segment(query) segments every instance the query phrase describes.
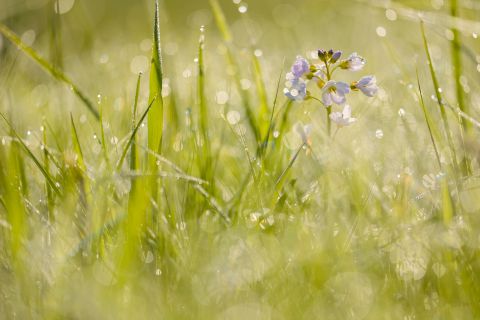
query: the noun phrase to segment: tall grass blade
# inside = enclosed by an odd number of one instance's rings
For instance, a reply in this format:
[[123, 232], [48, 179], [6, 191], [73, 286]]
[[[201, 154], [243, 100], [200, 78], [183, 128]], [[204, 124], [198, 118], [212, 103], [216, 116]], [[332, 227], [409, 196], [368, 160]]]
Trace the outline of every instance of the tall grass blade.
[[[148, 148], [160, 154], [162, 153], [162, 143], [164, 114], [162, 93], [163, 77], [162, 57], [161, 53], [160, 30], [159, 5], [158, 0], [155, 0], [155, 10], [154, 27], [152, 56], [150, 73], [149, 96], [149, 104], [152, 104], [152, 109], [148, 116]], [[155, 167], [155, 158], [150, 156], [149, 159], [149, 166], [151, 170]]]
[[452, 164], [456, 173], [459, 173], [459, 168], [455, 148], [453, 141], [452, 134], [449, 124], [447, 115], [445, 110], [444, 103], [440, 87], [431, 56], [425, 32], [423, 20], [421, 23], [421, 32], [423, 40], [424, 47], [426, 54], [430, 72], [435, 92], [435, 96], [439, 107], [442, 121], [446, 137], [451, 154]]
[[[132, 140], [130, 150], [130, 170], [133, 171], [137, 170], [138, 166], [138, 154], [136, 140], [136, 132], [138, 129], [136, 122], [138, 102], [140, 92], [140, 88], [142, 73], [139, 73], [137, 80], [135, 95], [133, 108], [132, 113], [132, 134], [134, 137]], [[144, 118], [143, 115], [142, 122]], [[121, 162], [120, 165], [121, 168]], [[125, 154], [125, 149], [124, 152]]]
[[99, 113], [89, 98], [79, 88], [70, 78], [59, 69], [53, 66], [46, 60], [42, 57], [32, 48], [27, 45], [12, 31], [8, 27], [1, 23], [0, 24], [0, 33], [4, 36], [28, 56], [47, 71], [53, 77], [69, 86], [73, 92], [78, 97], [97, 120], [99, 120], [100, 116]]
[[269, 126], [269, 114], [270, 114], [268, 105], [268, 101], [260, 62], [257, 56], [253, 54], [253, 69], [254, 73], [257, 92], [259, 100], [259, 105], [258, 123], [260, 136], [263, 140], [268, 132]]
[[[462, 64], [461, 49], [462, 45], [460, 37], [460, 33], [457, 28], [453, 28], [452, 31], [453, 35], [453, 39], [451, 42], [451, 55], [453, 66], [455, 81], [456, 92], [456, 96], [459, 108], [464, 112], [469, 113], [468, 107], [465, 103], [463, 87], [461, 81], [462, 73], [463, 75]], [[458, 18], [458, 5], [457, 0], [450, 0], [450, 13], [453, 18]], [[462, 121], [462, 126], [464, 131], [467, 132], [471, 129], [471, 124], [468, 122]]]
[[[118, 172], [121, 169], [122, 165], [130, 147], [134, 147], [132, 145], [134, 144], [135, 138], [138, 131], [145, 118], [149, 113], [150, 109], [154, 107], [153, 106], [155, 100], [153, 100], [149, 105], [142, 115], [140, 119], [136, 125], [133, 129], [129, 138], [123, 150], [121, 157], [118, 162], [116, 168]], [[133, 165], [132, 163], [131, 166]]]
[[197, 91], [197, 101], [199, 116], [199, 123], [201, 139], [201, 157], [198, 159], [203, 163], [200, 163], [201, 173], [202, 179], [211, 182], [211, 167], [212, 161], [210, 141], [208, 133], [208, 113], [205, 95], [205, 77], [204, 54], [205, 39], [204, 30], [204, 26], [201, 29], [201, 34], [199, 39], [198, 56], [198, 68]]
[[261, 137], [255, 115], [252, 109], [247, 92], [242, 88], [240, 75], [239, 72], [240, 69], [233, 55], [232, 42], [232, 34], [226, 20], [222, 9], [217, 0], [209, 0], [215, 20], [216, 24], [222, 35], [223, 40], [227, 50], [226, 55], [228, 67], [236, 73], [233, 78], [236, 88], [241, 98], [242, 102], [249, 126], [255, 137], [258, 144], [261, 144]]
[[417, 71], [417, 80], [418, 88], [419, 92], [420, 102], [425, 119], [429, 132], [430, 138], [435, 152], [436, 158], [438, 164], [440, 169], [442, 168], [442, 164], [440, 158], [439, 152], [435, 141], [434, 135], [438, 137], [438, 129], [437, 129], [434, 121], [433, 121], [431, 116], [425, 105], [423, 96], [423, 92], [420, 83], [419, 77]]

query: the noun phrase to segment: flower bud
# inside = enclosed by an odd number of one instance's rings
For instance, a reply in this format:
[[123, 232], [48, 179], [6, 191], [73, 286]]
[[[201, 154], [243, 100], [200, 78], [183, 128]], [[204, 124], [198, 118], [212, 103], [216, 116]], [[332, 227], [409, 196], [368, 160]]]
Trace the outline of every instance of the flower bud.
[[318, 50], [318, 55], [319, 59], [325, 62], [327, 62], [327, 52], [325, 50], [321, 49]]
[[330, 61], [332, 64], [337, 62], [340, 58], [342, 54], [342, 51], [335, 51], [332, 56], [330, 60]]

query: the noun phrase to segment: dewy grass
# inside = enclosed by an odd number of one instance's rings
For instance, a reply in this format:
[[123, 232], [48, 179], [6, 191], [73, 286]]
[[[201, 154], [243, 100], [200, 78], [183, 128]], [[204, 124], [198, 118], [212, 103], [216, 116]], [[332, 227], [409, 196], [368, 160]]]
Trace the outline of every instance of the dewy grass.
[[59, 69], [51, 65], [48, 61], [43, 58], [32, 48], [27, 45], [14, 33], [6, 26], [0, 23], [0, 33], [13, 43], [39, 65], [45, 69], [50, 75], [66, 84], [83, 103], [96, 119], [99, 119], [99, 113], [90, 99], [86, 96], [70, 78]]
[[[480, 12], [477, 6], [458, 1], [458, 12], [450, 13], [450, 3], [426, 0], [395, 3], [349, 0], [279, 2], [268, 1], [202, 1], [152, 1], [147, 7], [127, 0], [83, 1], [51, 1], [44, 5], [18, 1], [0, 10], [1, 23], [0, 54], [0, 249], [0, 319], [475, 319], [480, 318], [480, 212], [479, 115], [480, 87], [476, 65], [460, 64], [462, 78], [454, 70], [452, 31], [456, 27], [461, 48], [471, 48], [474, 58], [478, 50], [478, 25], [469, 19]], [[68, 70], [69, 75], [101, 99], [93, 105], [100, 123], [62, 87], [70, 82], [60, 70]], [[470, 171], [454, 170], [455, 162], [462, 149], [469, 158]], [[427, 20], [429, 37], [417, 37], [419, 13]], [[50, 79], [22, 56], [24, 52], [60, 81]], [[457, 97], [458, 79], [463, 88], [463, 111]], [[460, 120], [471, 124], [463, 142]], [[199, 28], [204, 24], [206, 31], [197, 42]], [[343, 50], [318, 49], [329, 44]], [[53, 31], [59, 42], [50, 44]]]

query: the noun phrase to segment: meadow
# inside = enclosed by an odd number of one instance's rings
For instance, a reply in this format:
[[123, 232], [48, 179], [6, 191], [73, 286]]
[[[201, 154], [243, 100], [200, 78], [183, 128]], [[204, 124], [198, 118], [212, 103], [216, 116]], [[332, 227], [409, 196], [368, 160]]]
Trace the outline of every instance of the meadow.
[[178, 1], [162, 0], [0, 0], [0, 319], [480, 319], [480, 2], [476, 0], [193, 0]]

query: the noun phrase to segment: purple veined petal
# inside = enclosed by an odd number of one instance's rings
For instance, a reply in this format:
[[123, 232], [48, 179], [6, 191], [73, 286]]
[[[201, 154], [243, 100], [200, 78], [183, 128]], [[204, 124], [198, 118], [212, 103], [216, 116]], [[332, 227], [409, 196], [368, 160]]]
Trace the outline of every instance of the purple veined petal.
[[291, 68], [291, 72], [295, 77], [299, 78], [310, 71], [310, 65], [308, 61], [302, 57], [301, 56], [297, 56], [295, 61]]
[[368, 76], [363, 77], [355, 84], [355, 88], [359, 89], [364, 94], [369, 97], [371, 97], [375, 96], [378, 91], [378, 87], [376, 83], [376, 77], [370, 75]]
[[345, 60], [343, 62], [340, 66], [344, 69], [347, 69], [351, 71], [357, 71], [362, 70], [365, 64], [365, 59], [357, 54], [358, 53], [354, 52]]
[[331, 99], [335, 104], [340, 105], [344, 104], [346, 102], [346, 98], [344, 94], [342, 94], [338, 91], [334, 92], [330, 92]]
[[322, 95], [322, 102], [326, 107], [327, 105], [327, 107], [332, 105], [333, 104], [331, 96], [329, 92], [327, 91], [325, 91]]
[[297, 101], [304, 100], [306, 96], [307, 93], [306, 88], [306, 82], [302, 79], [298, 78], [291, 80], [287, 81], [286, 86], [284, 89], [284, 93], [290, 100]]
[[344, 82], [337, 82], [336, 81], [335, 86], [338, 92], [340, 92], [344, 95], [349, 93], [350, 91], [350, 85]]
[[343, 82], [338, 82], [331, 80], [329, 80], [322, 89], [323, 94], [322, 96], [322, 100], [325, 106], [329, 106], [334, 103], [340, 105], [346, 104], [346, 94], [350, 92], [350, 88], [349, 85]]

